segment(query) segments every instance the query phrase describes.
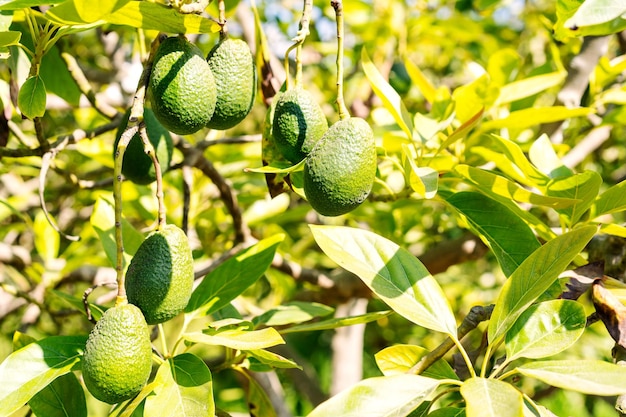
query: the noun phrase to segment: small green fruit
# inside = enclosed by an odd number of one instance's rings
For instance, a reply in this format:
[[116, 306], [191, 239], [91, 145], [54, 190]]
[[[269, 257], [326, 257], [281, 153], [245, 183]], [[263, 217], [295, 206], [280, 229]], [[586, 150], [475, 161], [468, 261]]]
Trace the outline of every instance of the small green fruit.
[[131, 261], [126, 274], [125, 286], [129, 302], [138, 306], [143, 313], [148, 324], [155, 324], [164, 322], [174, 317], [185, 308], [191, 295], [194, 280], [193, 261], [191, 250], [186, 236], [182, 230], [174, 225], [166, 225], [162, 228], [150, 234], [140, 246]]
[[307, 90], [297, 87], [287, 91], [279, 96], [274, 113], [272, 132], [275, 139], [276, 146], [286, 159], [295, 164], [305, 158], [328, 129], [328, 124], [322, 109], [312, 95]]
[[212, 117], [216, 102], [216, 86], [213, 74], [200, 49], [182, 36], [166, 38], [160, 45], [155, 55], [148, 87], [148, 91], [154, 113], [161, 124], [172, 132], [183, 135], [194, 133], [203, 128]]
[[376, 175], [377, 161], [374, 136], [371, 128], [362, 118], [352, 117], [333, 124], [316, 145], [306, 159], [304, 171], [304, 191], [308, 201], [317, 212], [326, 216], [337, 216], [351, 211], [362, 203], [370, 193]]
[[[156, 179], [154, 167], [152, 160], [144, 151], [143, 143], [140, 137], [139, 132], [133, 136], [126, 149], [122, 165], [122, 172], [125, 178], [136, 184], [144, 185], [152, 183]], [[151, 109], [145, 107], [144, 112], [144, 120], [148, 137], [154, 148], [161, 168], [162, 173], [166, 172], [170, 164], [173, 152], [173, 144], [170, 132], [159, 123]], [[118, 129], [113, 152], [114, 158], [120, 138], [127, 126], [130, 111], [128, 111]]]
[[207, 61], [215, 78], [217, 89], [217, 100], [215, 110], [211, 119], [206, 126], [213, 129], [223, 130], [233, 127], [242, 121], [250, 112], [256, 96], [256, 70], [252, 55], [247, 43], [242, 40], [226, 38], [215, 45], [208, 55]]
[[150, 375], [152, 366], [152, 354], [150, 338], [147, 324], [140, 310], [132, 304], [126, 304], [109, 308], [97, 323], [89, 335], [82, 360], [82, 371], [85, 384], [90, 393], [99, 400], [111, 404], [122, 402], [137, 395], [145, 385]]

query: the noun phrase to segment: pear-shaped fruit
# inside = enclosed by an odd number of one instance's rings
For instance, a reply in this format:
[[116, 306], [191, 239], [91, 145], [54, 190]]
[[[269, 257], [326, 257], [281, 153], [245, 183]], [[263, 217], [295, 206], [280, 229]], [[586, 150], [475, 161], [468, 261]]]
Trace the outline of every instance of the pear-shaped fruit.
[[148, 236], [140, 246], [131, 261], [126, 274], [125, 286], [129, 302], [138, 306], [143, 313], [148, 324], [155, 324], [164, 322], [174, 317], [185, 308], [191, 295], [194, 278], [192, 254], [187, 237], [181, 229], [174, 225], [168, 224]]
[[[156, 178], [154, 167], [152, 160], [144, 151], [144, 146], [138, 132], [133, 137], [129, 143], [124, 154], [122, 166], [122, 172], [125, 178], [136, 184], [145, 185], [154, 182]], [[166, 172], [170, 164], [173, 152], [173, 142], [170, 132], [159, 123], [151, 109], [145, 107], [144, 112], [144, 120], [148, 137], [154, 148], [161, 168], [162, 173]], [[114, 157], [120, 139], [127, 126], [130, 111], [128, 111], [118, 129], [113, 152]]]
[[215, 110], [212, 117], [206, 126], [213, 129], [224, 130], [233, 127], [242, 121], [250, 112], [256, 96], [256, 70], [252, 55], [247, 43], [239, 39], [225, 38], [212, 48], [207, 57], [207, 61], [215, 78], [217, 90], [217, 100]]
[[272, 131], [277, 147], [286, 159], [295, 164], [305, 158], [328, 129], [328, 123], [321, 108], [310, 92], [300, 87], [295, 87], [278, 96], [273, 121]]
[[326, 216], [337, 216], [351, 211], [361, 204], [369, 194], [376, 176], [377, 161], [374, 137], [372, 129], [363, 119], [354, 117], [338, 121], [331, 126], [306, 158], [304, 172], [304, 191], [308, 201], [317, 212]]
[[140, 310], [132, 304], [124, 304], [108, 309], [97, 323], [89, 335], [82, 360], [82, 371], [85, 384], [90, 393], [99, 400], [111, 404], [119, 403], [135, 396], [145, 385], [151, 373], [152, 361], [152, 354], [150, 338], [147, 324]]
[[183, 135], [196, 132], [205, 126], [212, 116], [215, 109], [216, 99], [216, 86], [213, 74], [200, 49], [188, 41], [184, 36], [168, 37], [161, 43], [155, 55], [148, 86], [148, 91], [154, 113], [161, 124], [172, 132]]

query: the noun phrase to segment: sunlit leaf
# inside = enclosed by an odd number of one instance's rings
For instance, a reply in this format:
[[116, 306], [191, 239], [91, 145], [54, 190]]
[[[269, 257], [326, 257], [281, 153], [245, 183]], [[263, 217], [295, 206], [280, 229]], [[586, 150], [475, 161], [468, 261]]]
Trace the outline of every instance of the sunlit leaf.
[[553, 180], [547, 186], [546, 195], [580, 200], [575, 205], [566, 208], [558, 209], [559, 213], [567, 216], [571, 225], [575, 224], [593, 203], [598, 195], [599, 190], [602, 183], [602, 177], [596, 171], [586, 171], [567, 177], [560, 177]]
[[60, 245], [60, 234], [52, 227], [42, 210], [36, 216], [33, 224], [35, 235], [35, 246], [39, 255], [45, 261], [50, 261], [57, 258]]
[[35, 75], [28, 78], [20, 88], [18, 96], [18, 105], [23, 115], [31, 119], [38, 117], [42, 117], [45, 113], [46, 107], [46, 88], [42, 79], [39, 75]]
[[367, 286], [395, 311], [414, 323], [429, 329], [445, 333], [456, 339], [456, 320], [447, 299], [441, 288], [424, 266], [416, 257], [396, 244], [370, 231], [345, 227], [310, 225], [314, 238], [325, 254], [342, 267], [360, 277]]
[[373, 416], [400, 417], [405, 416], [428, 398], [440, 384], [442, 381], [417, 375], [405, 374], [399, 374], [390, 376], [378, 377], [366, 379], [332, 397], [315, 408], [307, 417], [326, 417], [330, 416], [353, 417]]
[[261, 277], [270, 265], [274, 257], [277, 248], [285, 236], [281, 234], [277, 234], [269, 238], [265, 239], [229, 258], [206, 276], [193, 292], [185, 311], [189, 313], [199, 310], [198, 314], [207, 315], [220, 309], [229, 303], [238, 296]]
[[504, 173], [521, 184], [527, 185], [533, 187], [541, 187], [547, 184], [551, 179], [539, 170], [528, 160], [519, 146], [511, 140], [496, 135], [482, 136], [477, 143], [472, 143], [468, 151], [471, 153], [479, 155], [487, 161], [493, 162]]
[[277, 354], [266, 350], [260, 349], [253, 350], [249, 350], [245, 351], [246, 354], [255, 359], [261, 363], [268, 366], [272, 368], [300, 368], [300, 366], [295, 362]]
[[505, 283], [501, 290], [489, 323], [488, 332], [489, 343], [493, 343], [503, 337], [519, 317], [541, 294], [545, 292], [592, 238], [598, 229], [594, 226], [587, 226], [576, 229], [557, 237], [543, 245], [527, 258], [513, 273]]
[[60, 376], [68, 373], [79, 361], [85, 346], [86, 336], [52, 336], [29, 344], [8, 356], [0, 365], [0, 391], [0, 417], [9, 417], [18, 410], [34, 396]]
[[489, 108], [495, 101], [499, 94], [498, 87], [491, 84], [487, 74], [484, 74], [468, 84], [462, 85], [455, 90], [452, 96], [456, 104], [455, 110], [458, 120], [464, 123], [472, 119], [477, 114], [486, 108]]
[[[375, 356], [376, 363], [385, 376], [406, 373], [415, 365], [419, 362], [420, 359], [430, 353], [430, 351], [419, 346], [404, 344], [397, 344], [386, 348], [376, 353]], [[458, 379], [458, 377], [448, 362], [440, 358], [420, 375], [437, 379]]]
[[521, 417], [523, 408], [523, 400], [522, 393], [509, 384], [498, 380], [474, 377], [465, 381], [461, 387], [460, 391], [466, 403], [466, 413], [467, 417]]
[[404, 131], [408, 138], [413, 138], [413, 126], [412, 119], [409, 113], [397, 92], [391, 86], [380, 73], [370, 58], [365, 48], [362, 48], [361, 63], [365, 74], [369, 81], [373, 91], [381, 98], [385, 107], [393, 116], [399, 127]]
[[277, 414], [268, 395], [264, 389], [255, 378], [251, 375], [250, 371], [244, 368], [238, 367], [236, 369], [237, 371], [246, 378], [246, 382], [245, 387], [247, 396], [246, 398], [250, 414], [251, 417], [277, 417]]
[[480, 129], [484, 131], [499, 129], [524, 129], [533, 127], [541, 124], [559, 121], [579, 117], [583, 117], [588, 115], [594, 113], [594, 109], [590, 108], [570, 108], [563, 106], [554, 106], [550, 107], [537, 107], [527, 108], [511, 112], [508, 116], [498, 119], [482, 122]]
[[436, 89], [434, 85], [430, 82], [424, 74], [419, 68], [412, 60], [406, 59], [404, 62], [408, 73], [412, 81], [418, 88], [424, 97], [429, 103], [433, 103], [435, 99]]
[[516, 371], [526, 376], [532, 377], [555, 387], [579, 392], [591, 395], [608, 396], [626, 394], [626, 367], [604, 361], [596, 360], [574, 359], [574, 360], [533, 361], [517, 367]]
[[584, 0], [574, 15], [564, 23], [566, 27], [582, 27], [600, 24], [619, 18], [626, 13], [626, 0]]
[[624, 180], [601, 193], [593, 203], [592, 208], [592, 216], [596, 218], [605, 214], [608, 214], [626, 210], [626, 180]]
[[550, 207], [555, 209], [569, 207], [580, 201], [576, 199], [551, 196], [544, 195], [532, 192], [518, 184], [502, 176], [489, 171], [467, 165], [460, 164], [455, 167], [454, 171], [478, 188], [482, 192], [488, 195], [498, 196], [523, 203], [529, 203], [534, 205]]
[[555, 152], [553, 144], [547, 134], [543, 134], [536, 140], [532, 144], [529, 151], [529, 159], [538, 169], [551, 178], [555, 178], [565, 176], [569, 176], [573, 174], [571, 170], [565, 166]]
[[18, 45], [20, 41], [21, 36], [21, 32], [15, 31], [7, 31], [3, 32], [0, 32], [0, 47], [4, 47], [14, 45]]
[[146, 415], [162, 415], [188, 417], [213, 417], [215, 413], [212, 388], [212, 377], [209, 369], [202, 359], [190, 353], [184, 353], [162, 363], [155, 378], [156, 385], [153, 394], [146, 399], [145, 411]]
[[500, 87], [500, 94], [498, 98], [498, 104], [508, 103], [532, 96], [538, 93], [558, 85], [564, 81], [567, 73], [561, 71], [533, 76], [509, 83]]
[[494, 200], [482, 194], [474, 192], [457, 192], [448, 198], [447, 202], [462, 214], [466, 219], [471, 229], [488, 243], [499, 263], [505, 275], [509, 276], [524, 260], [541, 245], [528, 225], [505, 206]]
[[190, 342], [202, 344], [227, 347], [240, 350], [249, 350], [262, 349], [286, 343], [275, 329], [270, 327], [259, 330], [249, 330], [229, 329], [222, 331], [218, 331], [212, 334], [208, 334], [199, 332], [184, 333], [183, 338]]
[[418, 167], [414, 159], [406, 144], [403, 144], [403, 158], [408, 166], [406, 169], [409, 171], [404, 175], [407, 175], [409, 184], [414, 191], [424, 198], [428, 199], [432, 198], [436, 195], [438, 187], [439, 173], [431, 167]]
[[31, 399], [28, 404], [36, 416], [55, 417], [65, 417], [69, 416], [76, 417], [87, 417], [87, 409], [84, 390], [77, 378], [73, 373], [68, 373], [59, 377], [53, 381]]
[[580, 303], [570, 300], [550, 300], [532, 306], [522, 313], [516, 322], [507, 333], [505, 343], [508, 362], [521, 357], [537, 359], [547, 357], [563, 351], [575, 343], [585, 330], [586, 318], [584, 307]]

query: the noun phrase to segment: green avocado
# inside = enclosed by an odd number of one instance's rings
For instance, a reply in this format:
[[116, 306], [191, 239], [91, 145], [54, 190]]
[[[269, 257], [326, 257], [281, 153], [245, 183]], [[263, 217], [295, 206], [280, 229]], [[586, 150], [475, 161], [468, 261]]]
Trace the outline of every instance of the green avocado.
[[272, 132], [278, 149], [286, 159], [295, 164], [303, 160], [328, 129], [328, 123], [321, 108], [310, 92], [300, 87], [296, 87], [287, 91], [279, 96], [274, 113]]
[[373, 131], [365, 120], [355, 117], [338, 121], [331, 126], [306, 158], [304, 170], [304, 191], [307, 199], [313, 208], [319, 213], [326, 216], [337, 216], [350, 212], [362, 203], [367, 197], [371, 191], [375, 178], [377, 166], [377, 158]]
[[217, 95], [214, 76], [200, 49], [188, 41], [184, 36], [168, 37], [161, 43], [155, 55], [148, 86], [148, 93], [154, 113], [161, 124], [171, 132], [182, 135], [195, 133], [206, 125], [211, 118], [215, 109]]
[[225, 130], [238, 124], [249, 114], [256, 96], [257, 75], [253, 57], [247, 43], [239, 39], [225, 38], [212, 48], [207, 57], [207, 61], [215, 78], [217, 90], [217, 98], [215, 110], [212, 117], [206, 127], [219, 130]]
[[[144, 151], [144, 147], [139, 132], [133, 136], [126, 149], [122, 165], [122, 172], [125, 178], [136, 184], [145, 185], [152, 183], [156, 179], [154, 167], [152, 160]], [[144, 107], [144, 119], [147, 135], [155, 150], [161, 169], [163, 174], [168, 170], [171, 160], [173, 152], [173, 142], [170, 132], [159, 123], [151, 109]], [[115, 153], [120, 139], [127, 126], [130, 111], [127, 111], [121, 124], [118, 129], [114, 146], [113, 156], [115, 157]]]
[[174, 225], [168, 224], [148, 236], [140, 246], [130, 262], [125, 279], [125, 287], [129, 302], [137, 306], [143, 313], [148, 324], [155, 324], [164, 322], [174, 317], [185, 308], [191, 295], [194, 280], [193, 259], [187, 237], [181, 229]]
[[150, 375], [152, 367], [152, 351], [149, 330], [143, 315], [137, 307], [131, 304], [122, 304], [108, 309], [97, 323], [89, 335], [82, 360], [82, 371], [85, 384], [90, 393], [99, 400], [111, 404], [115, 404], [131, 398], [138, 394], [145, 385]]

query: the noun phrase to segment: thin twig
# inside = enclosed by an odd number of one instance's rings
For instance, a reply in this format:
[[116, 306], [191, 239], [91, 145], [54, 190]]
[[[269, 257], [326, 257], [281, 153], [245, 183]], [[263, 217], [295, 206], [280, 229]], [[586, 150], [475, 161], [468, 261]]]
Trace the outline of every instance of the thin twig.
[[342, 1], [340, 0], [332, 0], [331, 3], [336, 15], [337, 35], [337, 56], [336, 60], [337, 74], [337, 94], [336, 103], [338, 107], [338, 112], [340, 120], [344, 120], [350, 117], [349, 111], [345, 103], [343, 91], [343, 82], [344, 70], [343, 66], [344, 48], [344, 25]]

